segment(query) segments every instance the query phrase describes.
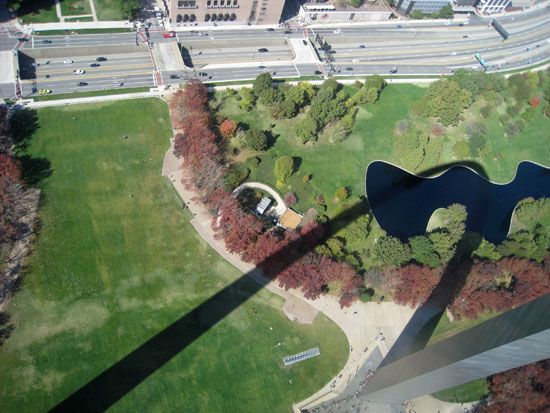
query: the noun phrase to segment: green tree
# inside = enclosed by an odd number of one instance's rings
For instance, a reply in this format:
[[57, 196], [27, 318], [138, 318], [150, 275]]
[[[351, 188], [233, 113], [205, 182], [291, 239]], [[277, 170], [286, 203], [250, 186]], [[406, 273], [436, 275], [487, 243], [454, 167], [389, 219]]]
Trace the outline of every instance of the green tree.
[[246, 111], [250, 111], [253, 109], [255, 101], [255, 97], [253, 92], [251, 88], [242, 87], [239, 92], [240, 100], [240, 107], [241, 109]]
[[433, 268], [440, 264], [440, 258], [435, 249], [433, 244], [429, 238], [425, 236], [416, 236], [409, 239], [409, 243], [411, 248], [412, 258], [421, 264], [429, 266]]
[[297, 122], [295, 126], [294, 131], [296, 135], [303, 144], [309, 141], [317, 141], [317, 124], [310, 116], [306, 116], [306, 117]]
[[380, 261], [383, 265], [394, 266], [400, 266], [410, 261], [412, 257], [410, 248], [408, 244], [402, 242], [396, 238], [387, 236], [379, 239], [376, 245], [376, 253]]
[[305, 99], [304, 101], [304, 105], [309, 103], [316, 93], [315, 87], [310, 83], [305, 81], [302, 81], [298, 83], [297, 87], [303, 91]]
[[306, 101], [306, 93], [304, 89], [297, 86], [292, 86], [286, 89], [284, 93], [285, 97], [285, 101], [289, 101], [294, 103], [294, 105], [301, 108], [305, 105]]
[[456, 248], [456, 244], [451, 233], [447, 230], [439, 229], [435, 231], [430, 233], [428, 237], [432, 244], [434, 249], [439, 256], [441, 264], [447, 264], [453, 257], [455, 253]]
[[528, 258], [539, 262], [543, 261], [546, 251], [549, 247], [549, 238], [542, 226], [537, 226], [533, 232], [525, 231], [519, 231], [512, 234], [497, 247], [497, 251], [504, 256], [514, 256]]
[[256, 97], [260, 97], [261, 94], [268, 90], [273, 88], [273, 80], [269, 72], [264, 72], [257, 76], [253, 83], [252, 89]]
[[244, 181], [248, 176], [250, 172], [244, 165], [240, 164], [231, 164], [228, 168], [223, 177], [223, 185], [225, 190], [230, 191], [234, 189]]
[[453, 18], [454, 14], [451, 4], [450, 3], [441, 8], [438, 14], [438, 17], [447, 19], [449, 18]]
[[453, 148], [453, 152], [456, 158], [461, 159], [468, 158], [470, 155], [470, 148], [469, 144], [465, 141], [459, 141], [454, 144]]
[[442, 226], [448, 230], [451, 237], [452, 243], [458, 243], [462, 237], [464, 233], [465, 229], [465, 222], [467, 218], [467, 212], [465, 207], [461, 204], [455, 203], [446, 208], [439, 211], [439, 218], [442, 224]]
[[375, 88], [379, 94], [386, 85], [386, 82], [382, 76], [378, 75], [372, 75], [368, 77], [367, 77], [365, 81], [364, 87], [368, 89], [369, 88]]
[[339, 260], [343, 259], [346, 253], [345, 246], [345, 244], [340, 238], [336, 237], [332, 237], [328, 239], [327, 240], [325, 244], [327, 247], [331, 252], [331, 258], [333, 258], [337, 260]]
[[290, 156], [282, 156], [277, 158], [275, 162], [274, 171], [277, 179], [283, 182], [286, 182], [286, 179], [291, 176], [294, 171], [294, 159]]
[[423, 12], [419, 10], [416, 10], [411, 13], [410, 14], [410, 18], [415, 19], [423, 19], [424, 17], [424, 16]]
[[465, 108], [469, 107], [472, 101], [471, 93], [467, 90], [461, 88], [457, 82], [445, 79], [441, 79], [431, 84], [423, 99], [426, 103], [429, 115], [437, 118], [446, 126], [451, 124]]
[[477, 249], [473, 252], [473, 256], [481, 259], [485, 259], [493, 261], [499, 260], [502, 256], [496, 249], [495, 245], [484, 239], [483, 238]]
[[276, 119], [289, 119], [295, 116], [297, 112], [297, 107], [293, 100], [288, 99], [283, 100], [283, 101], [276, 104], [270, 108], [270, 112], [272, 116]]
[[140, 1], [138, 0], [124, 0], [119, 2], [121, 12], [124, 18], [130, 19], [130, 20], [134, 19], [141, 6], [140, 5]]
[[252, 128], [245, 132], [244, 143], [246, 148], [255, 150], [260, 151], [267, 149], [267, 136], [266, 132], [255, 128]]

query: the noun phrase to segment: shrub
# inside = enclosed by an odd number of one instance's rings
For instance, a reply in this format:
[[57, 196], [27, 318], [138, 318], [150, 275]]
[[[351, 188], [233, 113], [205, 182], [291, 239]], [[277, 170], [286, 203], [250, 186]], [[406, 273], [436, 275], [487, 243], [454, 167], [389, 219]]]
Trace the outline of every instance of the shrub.
[[360, 301], [365, 302], [371, 302], [375, 294], [375, 290], [372, 288], [367, 288], [366, 286], [362, 285], [358, 288], [359, 297]]
[[223, 185], [225, 190], [230, 191], [234, 189], [244, 181], [248, 176], [250, 172], [243, 164], [233, 164], [229, 166], [229, 167], [223, 177]]
[[487, 143], [485, 137], [481, 136], [475, 136], [470, 139], [469, 140], [470, 152], [473, 157], [478, 157], [485, 150]]
[[331, 143], [338, 143], [343, 141], [349, 136], [350, 130], [343, 125], [342, 122], [334, 122], [336, 123], [326, 126], [321, 136], [323, 140], [326, 140]]
[[307, 174], [303, 176], [303, 182], [307, 182], [306, 183], [310, 181], [312, 178], [312, 174]]
[[287, 193], [284, 197], [284, 201], [287, 206], [291, 206], [296, 204], [297, 202], [297, 197], [295, 193], [289, 192], [291, 193]]
[[526, 122], [528, 122], [532, 120], [535, 114], [536, 108], [532, 106], [530, 107], [528, 107], [522, 114], [522, 119]]
[[226, 119], [221, 122], [219, 129], [220, 129], [220, 134], [226, 139], [228, 139], [234, 136], [237, 129], [237, 125], [236, 122], [230, 119]]
[[282, 156], [277, 158], [275, 162], [274, 172], [278, 180], [282, 182], [286, 182], [286, 179], [291, 176], [294, 171], [294, 159], [290, 156]]
[[482, 136], [486, 134], [487, 130], [484, 124], [480, 122], [469, 122], [465, 124], [464, 128], [466, 136], [471, 139], [475, 137]]
[[538, 107], [539, 106], [541, 102], [539, 98], [537, 97], [531, 97], [529, 101], [530, 106], [534, 108]]
[[257, 168], [257, 167], [261, 161], [262, 160], [258, 157], [254, 157], [256, 156], [252, 157], [251, 157], [246, 160], [246, 165], [249, 169], [253, 170], [253, 169]]
[[490, 117], [489, 116], [491, 112], [491, 107], [487, 105], [486, 105], [482, 107], [481, 107], [479, 111], [481, 116], [484, 118]]
[[522, 130], [524, 125], [523, 121], [519, 120], [518, 121], [508, 124], [506, 128], [506, 133], [509, 138], [517, 136]]
[[431, 135], [434, 136], [443, 136], [445, 133], [445, 128], [442, 124], [438, 123], [435, 123], [431, 128]]
[[245, 146], [250, 149], [261, 151], [267, 149], [267, 136], [266, 132], [258, 129], [252, 129], [248, 130], [245, 134], [244, 139]]
[[315, 202], [319, 205], [323, 206], [326, 205], [325, 199], [323, 195], [321, 194], [319, 194], [315, 196]]
[[341, 202], [349, 197], [349, 192], [348, 188], [344, 187], [340, 187], [336, 192], [336, 196]]

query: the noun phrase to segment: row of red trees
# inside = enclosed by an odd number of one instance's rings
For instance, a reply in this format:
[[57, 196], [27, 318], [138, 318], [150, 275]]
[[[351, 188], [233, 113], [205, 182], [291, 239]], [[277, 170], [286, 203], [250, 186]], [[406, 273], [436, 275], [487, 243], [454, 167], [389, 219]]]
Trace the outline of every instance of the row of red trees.
[[336, 282], [340, 285], [340, 305], [347, 306], [356, 298], [361, 279], [349, 265], [333, 261], [313, 252], [313, 248], [321, 242], [323, 237], [323, 229], [316, 223], [309, 224], [296, 231], [267, 230], [261, 220], [245, 211], [237, 199], [222, 189], [222, 178], [226, 171], [225, 160], [220, 138], [216, 132], [208, 106], [207, 90], [203, 84], [195, 81], [188, 84], [185, 89], [176, 93], [170, 104], [171, 116], [174, 127], [182, 131], [175, 136], [174, 154], [183, 158], [183, 166], [188, 172], [190, 178], [188, 183], [200, 196], [202, 201], [209, 205], [216, 213], [212, 224], [218, 236], [223, 239], [228, 250], [241, 255], [244, 260], [256, 264], [271, 278], [277, 278], [284, 288], [300, 288], [307, 298], [317, 298], [326, 288], [329, 283]]
[[20, 164], [12, 154], [13, 144], [8, 134], [7, 115], [7, 110], [3, 107], [0, 111], [0, 251], [3, 245], [12, 243], [15, 239], [17, 235], [17, 203], [23, 192], [21, 174], [21, 168]]
[[[543, 265], [523, 258], [504, 258], [497, 261], [476, 261], [469, 270], [465, 283], [451, 304], [449, 308], [453, 315], [459, 318], [464, 317], [472, 319], [487, 311], [503, 311], [520, 305], [550, 292], [550, 263], [547, 259]], [[400, 268], [387, 270], [385, 274], [393, 293], [394, 299], [398, 304], [415, 306], [424, 303], [428, 298], [440, 281], [443, 270], [441, 267], [435, 268], [411, 264]]]

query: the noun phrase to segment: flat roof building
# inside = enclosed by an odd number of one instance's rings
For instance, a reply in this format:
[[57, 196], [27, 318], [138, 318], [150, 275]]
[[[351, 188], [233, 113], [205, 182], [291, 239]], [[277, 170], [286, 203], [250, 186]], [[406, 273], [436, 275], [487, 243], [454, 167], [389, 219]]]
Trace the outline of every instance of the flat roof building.
[[170, 26], [174, 28], [181, 27], [213, 24], [211, 25], [249, 24], [253, 25], [258, 24], [278, 24], [280, 20], [285, 0], [170, 0], [169, 11]]
[[489, 14], [502, 13], [509, 5], [510, 7], [511, 0], [480, 0], [478, 4], [477, 3], [477, 8], [481, 14]]
[[449, 0], [399, 0], [396, 5], [399, 12], [406, 14], [416, 11], [419, 11], [425, 14], [437, 13], [444, 7], [451, 3]]
[[305, 3], [301, 6], [298, 16], [298, 20], [302, 23], [306, 24], [325, 23], [354, 22], [375, 21], [388, 20], [392, 13], [390, 8], [381, 0], [367, 1], [360, 7], [346, 6], [339, 6], [330, 2], [317, 2], [314, 0]]

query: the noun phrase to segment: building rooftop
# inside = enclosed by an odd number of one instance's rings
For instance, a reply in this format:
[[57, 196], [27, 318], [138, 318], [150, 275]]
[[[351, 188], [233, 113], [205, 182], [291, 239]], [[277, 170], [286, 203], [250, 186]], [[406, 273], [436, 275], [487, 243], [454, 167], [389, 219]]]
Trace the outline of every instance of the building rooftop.
[[366, 0], [361, 6], [357, 8], [352, 6], [340, 6], [336, 5], [333, 1], [329, 1], [324, 3], [306, 3], [301, 6], [307, 11], [341, 11], [364, 12], [375, 12], [392, 11], [382, 0], [376, 0], [372, 1]]

